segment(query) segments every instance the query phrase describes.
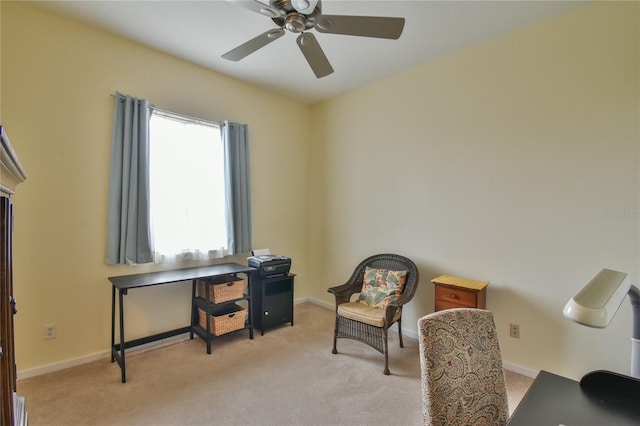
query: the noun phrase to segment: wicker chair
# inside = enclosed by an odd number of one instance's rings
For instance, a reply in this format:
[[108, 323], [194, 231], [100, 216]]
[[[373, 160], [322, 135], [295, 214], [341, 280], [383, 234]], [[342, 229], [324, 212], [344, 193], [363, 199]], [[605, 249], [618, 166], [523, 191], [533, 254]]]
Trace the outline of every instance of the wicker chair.
[[[419, 279], [418, 269], [415, 264], [408, 258], [395, 254], [376, 254], [362, 261], [355, 269], [349, 280], [345, 284], [327, 289], [335, 296], [336, 308], [336, 318], [332, 353], [337, 354], [337, 338], [348, 338], [360, 341], [370, 346], [385, 355], [384, 375], [390, 374], [388, 362], [388, 328], [397, 321], [400, 347], [403, 347], [401, 321], [402, 307], [414, 297]], [[394, 271], [407, 271], [403, 292], [400, 297], [388, 304], [385, 309], [370, 307], [358, 302], [351, 302], [352, 295], [361, 293], [366, 266], [373, 268]]]
[[418, 324], [421, 370], [422, 404], [424, 424], [431, 426], [460, 425], [505, 425], [509, 415], [506, 385], [496, 329], [492, 312], [480, 309], [457, 308], [435, 312], [419, 319]]

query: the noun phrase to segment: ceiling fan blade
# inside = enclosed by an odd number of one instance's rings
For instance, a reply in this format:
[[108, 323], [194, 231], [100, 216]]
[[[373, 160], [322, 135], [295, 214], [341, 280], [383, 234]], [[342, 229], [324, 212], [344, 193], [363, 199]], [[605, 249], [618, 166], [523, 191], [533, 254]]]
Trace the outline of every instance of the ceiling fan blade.
[[261, 2], [257, 0], [226, 0], [229, 2], [247, 9], [261, 14], [270, 18], [277, 18], [283, 16], [283, 13], [279, 10], [271, 6]]
[[314, 35], [310, 33], [302, 33], [297, 37], [296, 42], [302, 52], [317, 78], [321, 78], [333, 73], [333, 69]]
[[320, 32], [325, 33], [370, 37], [393, 39], [398, 39], [402, 33], [404, 26], [405, 18], [337, 15], [322, 15], [315, 19], [314, 28]]
[[277, 28], [268, 31], [244, 43], [222, 55], [222, 58], [233, 61], [238, 61], [242, 59], [261, 48], [284, 35], [286, 31], [281, 28]]

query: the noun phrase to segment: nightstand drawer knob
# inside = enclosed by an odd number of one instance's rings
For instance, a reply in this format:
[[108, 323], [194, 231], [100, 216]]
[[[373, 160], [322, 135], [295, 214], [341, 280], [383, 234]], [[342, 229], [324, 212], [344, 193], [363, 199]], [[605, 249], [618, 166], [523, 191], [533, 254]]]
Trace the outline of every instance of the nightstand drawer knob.
[[453, 299], [457, 299], [459, 297], [454, 293], [453, 293], [449, 296]]

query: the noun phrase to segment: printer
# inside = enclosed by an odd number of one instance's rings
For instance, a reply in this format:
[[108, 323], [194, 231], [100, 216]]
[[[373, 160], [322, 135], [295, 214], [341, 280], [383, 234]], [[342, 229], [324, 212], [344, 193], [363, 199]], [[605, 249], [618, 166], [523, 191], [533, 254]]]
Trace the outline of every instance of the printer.
[[255, 255], [247, 258], [248, 266], [256, 268], [258, 271], [259, 278], [267, 278], [280, 275], [285, 275], [289, 273], [291, 266], [291, 259], [288, 257], [278, 255], [267, 254], [263, 255]]

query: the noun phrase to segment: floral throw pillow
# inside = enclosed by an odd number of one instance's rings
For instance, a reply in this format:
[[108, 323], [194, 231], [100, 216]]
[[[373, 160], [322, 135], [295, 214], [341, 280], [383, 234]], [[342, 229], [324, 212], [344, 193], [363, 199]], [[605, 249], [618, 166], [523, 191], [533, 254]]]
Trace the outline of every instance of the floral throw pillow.
[[384, 309], [391, 302], [397, 299], [402, 293], [405, 283], [407, 271], [395, 271], [365, 267], [365, 270], [362, 289], [358, 301], [369, 306]]

